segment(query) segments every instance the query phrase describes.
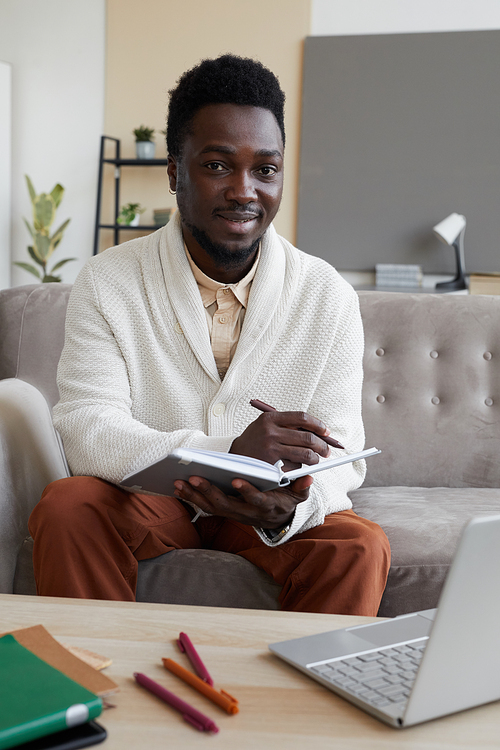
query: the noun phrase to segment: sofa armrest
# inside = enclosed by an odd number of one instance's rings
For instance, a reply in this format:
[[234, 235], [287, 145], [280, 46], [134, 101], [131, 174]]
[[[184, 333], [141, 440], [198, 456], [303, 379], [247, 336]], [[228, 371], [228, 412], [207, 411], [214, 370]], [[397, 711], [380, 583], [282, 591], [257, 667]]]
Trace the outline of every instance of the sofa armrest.
[[34, 386], [17, 379], [7, 379], [0, 382], [0, 593], [12, 593], [14, 575], [18, 553], [24, 539], [28, 534], [28, 518], [47, 484], [57, 479], [69, 476], [67, 464], [57, 435], [52, 425], [50, 410], [44, 397]]

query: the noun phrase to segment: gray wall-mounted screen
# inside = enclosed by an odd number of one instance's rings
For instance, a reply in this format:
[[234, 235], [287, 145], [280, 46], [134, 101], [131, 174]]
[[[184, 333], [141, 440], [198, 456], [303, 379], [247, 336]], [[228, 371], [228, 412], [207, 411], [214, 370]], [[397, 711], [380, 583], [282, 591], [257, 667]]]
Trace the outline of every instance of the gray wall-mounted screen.
[[466, 215], [465, 254], [467, 272], [500, 272], [500, 31], [475, 31], [469, 32], [307, 38], [305, 42], [297, 245], [303, 250], [326, 259], [341, 270], [372, 270], [376, 263], [418, 263], [426, 273], [453, 273], [455, 253], [433, 237], [432, 227], [453, 212]]

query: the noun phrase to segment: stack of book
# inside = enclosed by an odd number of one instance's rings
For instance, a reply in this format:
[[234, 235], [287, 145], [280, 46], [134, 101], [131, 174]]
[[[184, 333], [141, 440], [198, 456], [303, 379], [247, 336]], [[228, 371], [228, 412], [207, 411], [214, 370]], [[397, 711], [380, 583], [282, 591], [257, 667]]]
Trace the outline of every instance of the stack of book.
[[470, 274], [469, 281], [469, 294], [500, 295], [500, 273], [489, 273], [487, 274]]
[[[15, 747], [38, 748], [64, 750], [96, 744], [106, 739], [106, 730], [94, 721], [103, 709], [102, 696], [113, 692], [118, 688], [115, 683], [72, 653], [54, 639], [42, 626], [38, 625], [0, 636], [0, 750]], [[91, 655], [101, 661], [101, 657]]]
[[157, 209], [153, 210], [153, 214], [154, 224], [157, 226], [162, 226], [168, 223], [175, 209], [163, 208], [165, 209]]
[[375, 268], [376, 272], [376, 286], [381, 287], [419, 287], [422, 283], [422, 270], [419, 265], [399, 264], [376, 264]]

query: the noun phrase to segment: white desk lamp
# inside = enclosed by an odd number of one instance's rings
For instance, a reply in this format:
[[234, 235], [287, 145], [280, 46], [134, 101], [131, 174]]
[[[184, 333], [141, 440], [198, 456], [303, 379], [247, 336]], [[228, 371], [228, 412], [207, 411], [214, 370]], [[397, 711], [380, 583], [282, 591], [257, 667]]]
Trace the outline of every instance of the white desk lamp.
[[437, 283], [436, 288], [452, 290], [457, 290], [466, 289], [464, 250], [464, 236], [466, 224], [465, 216], [455, 213], [453, 213], [434, 227], [433, 231], [441, 241], [449, 246], [453, 246], [455, 250], [457, 270], [455, 278], [449, 281]]

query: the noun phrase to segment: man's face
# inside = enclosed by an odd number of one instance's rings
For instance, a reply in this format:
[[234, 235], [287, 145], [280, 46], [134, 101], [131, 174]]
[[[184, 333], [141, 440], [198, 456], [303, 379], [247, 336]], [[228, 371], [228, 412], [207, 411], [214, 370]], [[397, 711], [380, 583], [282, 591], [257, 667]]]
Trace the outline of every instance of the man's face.
[[198, 111], [193, 120], [191, 131], [184, 140], [180, 161], [169, 157], [168, 171], [171, 189], [176, 190], [184, 238], [194, 260], [207, 274], [226, 282], [229, 278], [219, 278], [227, 272], [234, 278], [244, 275], [253, 261], [260, 239], [276, 215], [281, 201], [283, 182], [283, 145], [280, 129], [274, 116], [268, 109], [230, 104], [207, 105]]

